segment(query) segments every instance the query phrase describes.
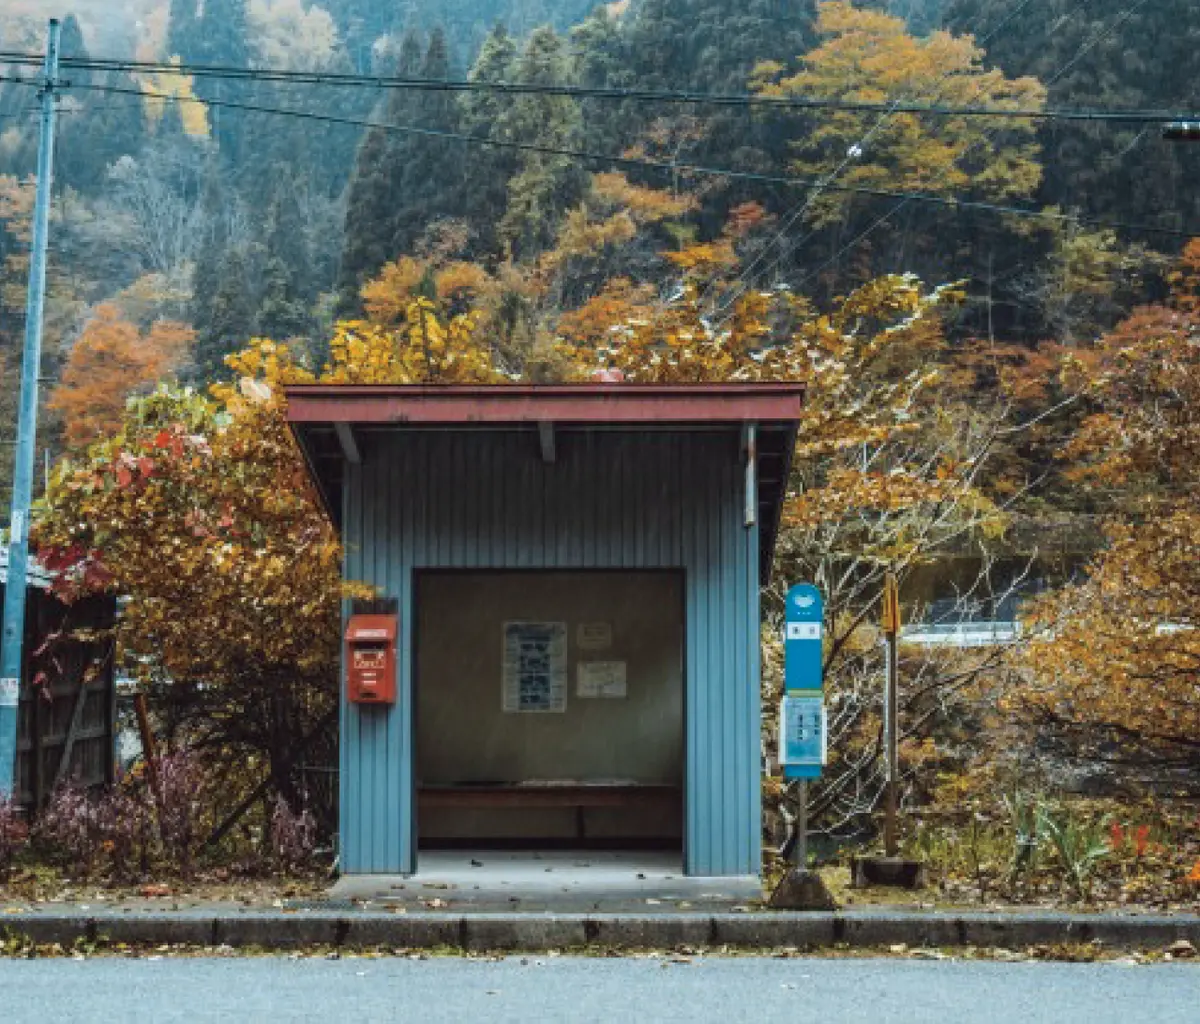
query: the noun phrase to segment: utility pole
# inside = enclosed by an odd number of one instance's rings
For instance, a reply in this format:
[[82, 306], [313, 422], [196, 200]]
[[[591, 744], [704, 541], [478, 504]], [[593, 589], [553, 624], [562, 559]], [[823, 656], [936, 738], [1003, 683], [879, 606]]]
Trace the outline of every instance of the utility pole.
[[3, 631], [0, 640], [0, 798], [14, 794], [20, 686], [23, 665], [29, 522], [35, 465], [38, 394], [42, 342], [49, 215], [52, 183], [61, 26], [57, 20], [50, 20], [41, 97], [40, 136], [24, 344], [10, 522], [8, 572], [3, 612]]

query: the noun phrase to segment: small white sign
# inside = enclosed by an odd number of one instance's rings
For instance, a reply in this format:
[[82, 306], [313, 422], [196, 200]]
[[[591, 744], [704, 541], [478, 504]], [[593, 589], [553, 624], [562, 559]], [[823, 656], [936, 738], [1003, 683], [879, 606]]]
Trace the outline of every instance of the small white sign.
[[2, 678], [0, 681], [0, 707], [17, 707], [19, 704], [19, 698], [20, 684], [19, 679], [11, 678]]
[[611, 649], [613, 639], [613, 631], [611, 623], [582, 623], [577, 626], [577, 646], [580, 651], [598, 651]]
[[801, 623], [793, 622], [787, 624], [786, 640], [822, 640], [822, 625], [818, 623]]
[[578, 666], [578, 697], [585, 699], [625, 699], [627, 695], [627, 669], [626, 662], [581, 662]]

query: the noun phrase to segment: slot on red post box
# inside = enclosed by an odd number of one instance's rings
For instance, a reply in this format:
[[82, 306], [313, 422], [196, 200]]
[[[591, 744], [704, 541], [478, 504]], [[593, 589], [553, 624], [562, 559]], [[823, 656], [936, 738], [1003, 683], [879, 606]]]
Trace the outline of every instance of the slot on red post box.
[[398, 621], [395, 615], [353, 615], [350, 620], [346, 635], [346, 668], [349, 700], [353, 703], [366, 704], [394, 704], [396, 693], [396, 643], [398, 632]]

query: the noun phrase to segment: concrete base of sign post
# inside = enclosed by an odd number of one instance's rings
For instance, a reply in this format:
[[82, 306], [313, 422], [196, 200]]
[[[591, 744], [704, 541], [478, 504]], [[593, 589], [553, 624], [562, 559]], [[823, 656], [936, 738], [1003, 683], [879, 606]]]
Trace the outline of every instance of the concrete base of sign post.
[[895, 857], [863, 857], [852, 860], [852, 886], [859, 888], [877, 886], [915, 890], [924, 888], [927, 880], [925, 866], [922, 862]]
[[818, 873], [793, 867], [787, 873], [774, 891], [769, 902], [770, 908], [778, 910], [811, 911], [829, 911], [838, 909], [837, 904]]

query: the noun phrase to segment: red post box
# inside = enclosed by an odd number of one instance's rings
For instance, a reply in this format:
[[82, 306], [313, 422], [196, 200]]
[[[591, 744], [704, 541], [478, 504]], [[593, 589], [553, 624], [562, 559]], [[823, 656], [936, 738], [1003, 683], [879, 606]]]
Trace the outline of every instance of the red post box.
[[346, 664], [348, 695], [351, 703], [368, 704], [394, 704], [396, 699], [396, 653], [398, 630], [398, 618], [394, 615], [352, 615], [346, 634]]

